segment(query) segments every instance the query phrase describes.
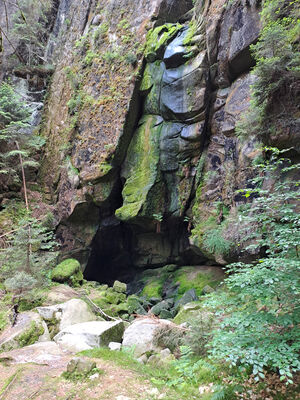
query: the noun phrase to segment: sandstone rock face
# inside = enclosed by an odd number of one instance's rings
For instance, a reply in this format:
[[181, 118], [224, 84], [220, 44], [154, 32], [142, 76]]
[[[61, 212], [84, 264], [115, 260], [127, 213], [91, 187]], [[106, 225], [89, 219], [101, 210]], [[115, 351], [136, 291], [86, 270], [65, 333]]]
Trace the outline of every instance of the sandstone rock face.
[[[237, 207], [247, 201], [237, 190], [249, 186], [254, 174], [252, 163], [259, 154], [257, 137], [251, 137], [241, 140], [238, 135], [238, 125], [249, 107], [251, 87], [256, 78], [249, 72], [254, 64], [249, 48], [257, 41], [260, 30], [260, 2], [256, 0], [227, 1], [223, 0], [200, 1], [180, 0], [118, 0], [100, 2], [95, 0], [74, 1], [62, 0], [59, 6], [57, 17], [47, 49], [47, 59], [56, 65], [45, 110], [43, 132], [47, 140], [44, 159], [40, 175], [48, 201], [55, 205], [58, 225], [57, 233], [62, 243], [62, 251], [71, 257], [78, 259], [85, 269], [85, 278], [111, 283], [116, 279], [126, 279], [137, 268], [160, 267], [167, 264], [188, 265], [221, 264], [240, 259], [252, 259], [256, 255], [243, 253], [238, 246], [230, 247], [229, 242], [239, 243]], [[282, 127], [269, 138], [270, 144], [284, 146], [297, 143], [297, 125], [288, 131]], [[225, 220], [229, 220], [225, 240], [215, 241]]]
[[106, 346], [108, 346], [111, 341], [120, 342], [122, 338], [124, 330], [124, 326], [123, 321], [110, 322], [102, 321], [93, 321], [76, 324], [62, 330], [54, 337], [54, 341], [63, 349], [76, 353], [84, 350]]

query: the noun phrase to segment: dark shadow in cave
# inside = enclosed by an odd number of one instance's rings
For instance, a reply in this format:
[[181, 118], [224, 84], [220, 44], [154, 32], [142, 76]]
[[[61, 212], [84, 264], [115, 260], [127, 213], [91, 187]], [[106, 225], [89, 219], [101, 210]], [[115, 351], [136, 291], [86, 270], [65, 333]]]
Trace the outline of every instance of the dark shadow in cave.
[[103, 220], [93, 240], [91, 253], [84, 274], [85, 279], [107, 284], [112, 285], [116, 279], [126, 282], [130, 280], [134, 272], [132, 268], [132, 263], [130, 251], [131, 245], [131, 230], [113, 216], [111, 216]]

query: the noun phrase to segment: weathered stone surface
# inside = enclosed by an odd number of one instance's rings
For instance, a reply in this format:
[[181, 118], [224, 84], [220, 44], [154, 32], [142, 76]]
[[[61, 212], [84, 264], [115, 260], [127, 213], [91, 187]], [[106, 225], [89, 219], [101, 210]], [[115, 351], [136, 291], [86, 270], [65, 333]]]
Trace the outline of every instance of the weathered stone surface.
[[45, 303], [50, 305], [52, 304], [63, 303], [75, 298], [80, 297], [80, 296], [76, 291], [76, 290], [65, 284], [62, 285], [54, 286], [50, 289], [50, 290], [46, 295], [46, 301]]
[[75, 374], [75, 373], [83, 375], [88, 375], [95, 367], [96, 369], [96, 365], [95, 361], [94, 361], [80, 357], [74, 357], [68, 362], [67, 367], [67, 372], [70, 374]]
[[191, 122], [204, 119], [207, 97], [207, 69], [206, 52], [201, 52], [196, 58], [185, 64], [177, 68], [169, 69], [165, 70], [162, 81], [161, 96], [161, 114], [166, 120], [177, 119]]
[[181, 65], [187, 61], [187, 59], [192, 57], [197, 52], [197, 48], [195, 45], [192, 49], [190, 45], [185, 45], [185, 41], [188, 32], [188, 28], [185, 28], [179, 32], [176, 37], [167, 47], [163, 56], [163, 60], [167, 68], [175, 68]]
[[122, 344], [117, 342], [110, 342], [108, 346], [109, 349], [113, 351], [120, 351], [122, 346]]
[[175, 309], [177, 309], [186, 304], [194, 301], [198, 301], [199, 299], [196, 293], [195, 289], [191, 289], [187, 291], [186, 291], [182, 297], [175, 303]]
[[[116, 211], [117, 218], [127, 221], [137, 216], [138, 214], [151, 216], [160, 210], [152, 202], [151, 192], [153, 192], [155, 186], [159, 186], [159, 171], [158, 167], [159, 159], [159, 140], [162, 118], [155, 116], [145, 116], [142, 120], [138, 129], [135, 133], [128, 149], [128, 153], [123, 168], [122, 174], [126, 179], [125, 185], [122, 192], [123, 198], [123, 206]], [[149, 203], [150, 211], [146, 207]], [[154, 200], [159, 204], [159, 199]]]
[[252, 74], [247, 74], [237, 79], [232, 85], [225, 104], [224, 111], [224, 120], [222, 124], [221, 131], [225, 136], [229, 136], [234, 133], [236, 122], [244, 115], [246, 111], [249, 107], [250, 101], [250, 86], [255, 82], [255, 78]]
[[220, 29], [218, 57], [218, 82], [221, 87], [229, 86], [230, 82], [242, 73], [248, 71], [254, 65], [254, 61], [250, 53], [249, 46], [257, 40], [260, 30], [260, 21], [259, 16], [260, 8], [255, 0], [248, 2], [244, 0], [241, 2], [234, 2], [226, 8], [222, 21]]
[[192, 322], [198, 316], [199, 316], [202, 311], [203, 306], [202, 306], [201, 302], [191, 302], [183, 305], [173, 320], [173, 322], [180, 325], [180, 324], [188, 322]]
[[72, 352], [77, 352], [89, 349], [108, 346], [111, 341], [121, 341], [124, 330], [124, 325], [122, 321], [109, 322], [103, 321], [91, 321], [70, 326], [61, 331], [54, 337], [54, 341], [61, 347]]
[[137, 359], [144, 354], [149, 351], [157, 349], [153, 342], [154, 336], [156, 329], [166, 324], [169, 324], [170, 322], [166, 320], [156, 320], [149, 318], [142, 318], [135, 321], [125, 330], [123, 340], [123, 347], [134, 348], [134, 355]]
[[185, 14], [187, 12], [193, 7], [193, 3], [192, 0], [162, 0], [157, 11], [158, 18], [158, 22], [156, 23], [167, 22], [177, 22], [179, 18]]
[[77, 299], [73, 299], [64, 303], [56, 305], [45, 307], [38, 307], [37, 310], [40, 315], [44, 320], [49, 322], [55, 320], [57, 323], [59, 330], [62, 330], [72, 325], [85, 322], [98, 320], [98, 317], [92, 313], [88, 305], [83, 300]]
[[5, 329], [2, 333], [0, 337], [0, 351], [9, 351], [18, 348], [33, 344], [38, 341], [49, 341], [50, 339], [49, 333], [46, 325], [38, 314], [33, 312], [24, 312], [19, 314], [18, 314], [16, 323], [13, 327], [9, 327]]
[[54, 364], [58, 362], [64, 355], [64, 353], [56, 343], [52, 341], [45, 341], [33, 344], [20, 349], [16, 349], [5, 353], [1, 353], [0, 360], [2, 358], [9, 357], [12, 361], [12, 363], [21, 364], [27, 363], [48, 364]]

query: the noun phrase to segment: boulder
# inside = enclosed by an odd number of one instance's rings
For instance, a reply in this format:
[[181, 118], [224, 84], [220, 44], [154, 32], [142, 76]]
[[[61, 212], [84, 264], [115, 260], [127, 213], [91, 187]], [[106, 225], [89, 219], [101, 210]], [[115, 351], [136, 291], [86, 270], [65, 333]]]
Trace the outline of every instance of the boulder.
[[51, 306], [41, 307], [37, 307], [37, 310], [40, 315], [46, 322], [57, 325], [59, 330], [62, 330], [67, 327], [76, 324], [90, 321], [94, 321], [99, 319], [95, 314], [91, 312], [88, 305], [81, 299], [73, 299], [64, 303]]
[[7, 352], [1, 354], [0, 361], [1, 364], [1, 359], [5, 359], [9, 358], [12, 363], [21, 364], [28, 363], [45, 364], [57, 366], [57, 364], [65, 355], [64, 353], [56, 343], [52, 341], [46, 341], [44, 342], [38, 342], [20, 349], [20, 348]]
[[199, 299], [195, 290], [196, 289], [191, 289], [187, 291], [186, 291], [182, 297], [175, 303], [175, 310], [177, 310], [182, 306], [186, 304], [194, 301], [198, 301]]
[[120, 351], [121, 349], [122, 344], [117, 342], [110, 342], [108, 346], [110, 350], [115, 351]]
[[168, 300], [164, 300], [158, 303], [151, 308], [150, 311], [152, 313], [155, 315], [160, 315], [162, 311], [169, 311], [173, 305], [174, 303], [173, 299], [166, 299]]
[[206, 294], [212, 293], [216, 290], [211, 287], [212, 286], [207, 285], [203, 288], [202, 293], [205, 295]]
[[121, 293], [126, 293], [127, 289], [127, 287], [126, 283], [123, 283], [117, 280], [114, 283], [113, 288], [116, 292]]
[[55, 342], [64, 349], [68, 350], [72, 352], [77, 352], [89, 349], [108, 346], [111, 341], [121, 342], [124, 330], [124, 325], [122, 321], [106, 322], [108, 321], [91, 321], [88, 322], [72, 325], [59, 332], [54, 338]]
[[88, 375], [95, 367], [96, 369], [96, 364], [94, 361], [80, 357], [75, 357], [71, 359], [67, 365], [67, 371], [69, 374], [73, 374]]
[[80, 264], [78, 260], [74, 259], [66, 259], [56, 266], [51, 272], [51, 279], [56, 282], [65, 283], [63, 282], [68, 282], [73, 285], [75, 285], [83, 281], [83, 275], [82, 273]]
[[46, 324], [38, 314], [34, 312], [23, 312], [25, 313], [18, 314], [16, 323], [13, 327], [9, 327], [1, 334], [0, 339], [0, 351], [9, 351], [18, 348], [33, 344], [38, 341], [49, 341], [50, 339], [49, 333]]
[[157, 349], [156, 345], [154, 343], [154, 336], [157, 329], [162, 326], [166, 324], [170, 324], [171, 322], [167, 320], [160, 319], [146, 318], [136, 319], [125, 331], [122, 346], [126, 348], [133, 348], [135, 358], [141, 357], [145, 353], [153, 351]]
[[145, 315], [146, 313], [145, 309], [142, 303], [142, 299], [137, 296], [133, 295], [132, 295], [128, 297], [127, 302], [128, 310], [129, 314], [138, 314]]
[[46, 300], [45, 304], [50, 304], [48, 305], [54, 304], [63, 303], [69, 300], [80, 297], [80, 296], [74, 289], [69, 286], [65, 284], [59, 284], [61, 285], [53, 286], [50, 290], [46, 295]]
[[202, 303], [200, 302], [191, 302], [182, 306], [177, 314], [173, 320], [174, 323], [179, 324], [179, 325], [184, 323], [194, 321], [195, 317], [199, 316], [202, 311]]

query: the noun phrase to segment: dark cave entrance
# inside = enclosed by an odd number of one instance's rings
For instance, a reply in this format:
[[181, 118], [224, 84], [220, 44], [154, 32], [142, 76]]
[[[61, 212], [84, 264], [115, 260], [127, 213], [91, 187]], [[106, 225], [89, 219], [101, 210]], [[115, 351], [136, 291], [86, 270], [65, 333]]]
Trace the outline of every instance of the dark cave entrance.
[[91, 247], [91, 252], [84, 273], [84, 278], [91, 281], [97, 281], [104, 284], [112, 284], [116, 279], [127, 282], [134, 276], [134, 270], [132, 267], [131, 242], [132, 238], [131, 230], [124, 224], [112, 216], [104, 219], [101, 224], [93, 240]]
[[98, 230], [92, 242], [91, 246], [90, 255], [84, 273], [84, 279], [91, 281], [96, 281], [102, 284], [107, 284], [111, 285], [117, 280], [134, 284], [134, 282], [141, 272], [147, 269], [152, 269], [162, 267], [169, 264], [174, 264], [180, 266], [201, 264], [205, 259], [204, 255], [196, 252], [189, 244], [187, 231], [185, 225], [177, 219], [177, 221], [171, 220], [168, 224], [164, 224], [160, 233], [156, 232], [155, 226], [147, 225], [146, 220], [144, 225], [133, 225], [119, 221], [113, 215], [102, 220]]

